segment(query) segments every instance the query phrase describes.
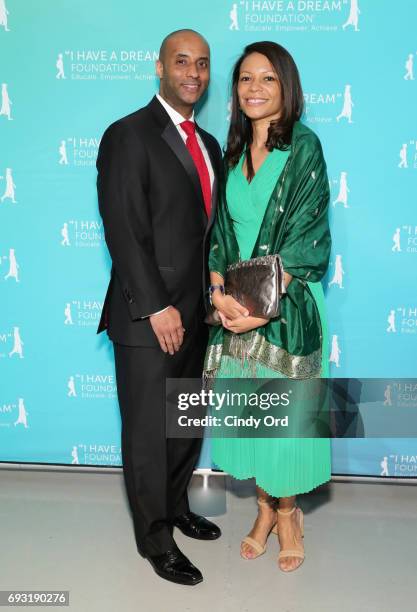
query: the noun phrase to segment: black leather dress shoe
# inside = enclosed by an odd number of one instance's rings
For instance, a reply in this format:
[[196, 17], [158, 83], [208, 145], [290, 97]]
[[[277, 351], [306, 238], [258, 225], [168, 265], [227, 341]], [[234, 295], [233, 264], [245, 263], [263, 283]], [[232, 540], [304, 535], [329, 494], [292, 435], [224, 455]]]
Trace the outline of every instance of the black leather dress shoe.
[[172, 582], [184, 585], [195, 585], [203, 581], [203, 577], [201, 573], [178, 548], [172, 548], [165, 553], [153, 556], [149, 555], [146, 557], [150, 562], [155, 572], [161, 577]]
[[221, 531], [219, 527], [207, 519], [192, 512], [189, 512], [178, 516], [174, 519], [173, 524], [181, 530], [184, 535], [201, 540], [213, 540], [219, 538], [221, 534]]

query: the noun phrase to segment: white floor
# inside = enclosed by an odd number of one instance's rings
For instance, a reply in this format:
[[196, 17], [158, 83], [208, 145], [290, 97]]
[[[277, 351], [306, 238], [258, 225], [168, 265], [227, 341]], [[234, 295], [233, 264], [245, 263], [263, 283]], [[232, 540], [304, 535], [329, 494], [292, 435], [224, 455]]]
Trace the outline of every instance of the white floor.
[[273, 535], [269, 539], [267, 553], [253, 562], [239, 558], [239, 540], [249, 529], [256, 513], [252, 481], [240, 482], [227, 478], [211, 476], [209, 488], [203, 488], [201, 477], [195, 476], [190, 491], [193, 509], [211, 514], [222, 529], [223, 536], [213, 543], [190, 540], [177, 531], [176, 540], [182, 550], [203, 572], [204, 582], [194, 587], [175, 585], [159, 579], [148, 564], [136, 551], [121, 473], [87, 473], [4, 470], [0, 471], [0, 539], [1, 545], [0, 590], [70, 590], [70, 610], [78, 612], [260, 612], [414, 612], [417, 608], [416, 564], [417, 552], [417, 490], [415, 485], [397, 484], [329, 483], [298, 499], [305, 512], [305, 539], [306, 558], [302, 567], [292, 574], [284, 574], [275, 566], [278, 547]]

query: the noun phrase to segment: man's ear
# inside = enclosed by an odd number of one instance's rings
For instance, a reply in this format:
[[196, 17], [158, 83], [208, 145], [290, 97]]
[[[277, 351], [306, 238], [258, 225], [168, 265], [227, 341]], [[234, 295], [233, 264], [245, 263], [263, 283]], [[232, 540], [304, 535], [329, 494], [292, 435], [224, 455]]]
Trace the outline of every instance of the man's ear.
[[156, 73], [157, 75], [160, 79], [163, 78], [163, 63], [158, 59], [156, 62]]

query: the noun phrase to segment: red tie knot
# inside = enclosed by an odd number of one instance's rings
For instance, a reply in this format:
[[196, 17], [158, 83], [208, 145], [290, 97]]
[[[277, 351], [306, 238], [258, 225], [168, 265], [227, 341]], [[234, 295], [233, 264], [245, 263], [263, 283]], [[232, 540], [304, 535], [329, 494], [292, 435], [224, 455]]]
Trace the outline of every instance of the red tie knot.
[[183, 129], [187, 136], [191, 136], [191, 135], [195, 134], [195, 123], [192, 121], [187, 120], [180, 123], [181, 128]]

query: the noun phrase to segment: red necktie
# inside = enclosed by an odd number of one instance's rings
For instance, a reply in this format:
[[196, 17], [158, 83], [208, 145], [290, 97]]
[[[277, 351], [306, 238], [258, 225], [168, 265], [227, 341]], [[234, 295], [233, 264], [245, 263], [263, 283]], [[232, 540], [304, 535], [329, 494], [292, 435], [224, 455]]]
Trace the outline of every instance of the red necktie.
[[180, 125], [183, 130], [187, 134], [186, 145], [190, 153], [196, 167], [199, 176], [207, 217], [210, 218], [211, 204], [211, 185], [209, 172], [200, 146], [197, 140], [195, 129], [195, 123], [187, 120], [182, 122]]

